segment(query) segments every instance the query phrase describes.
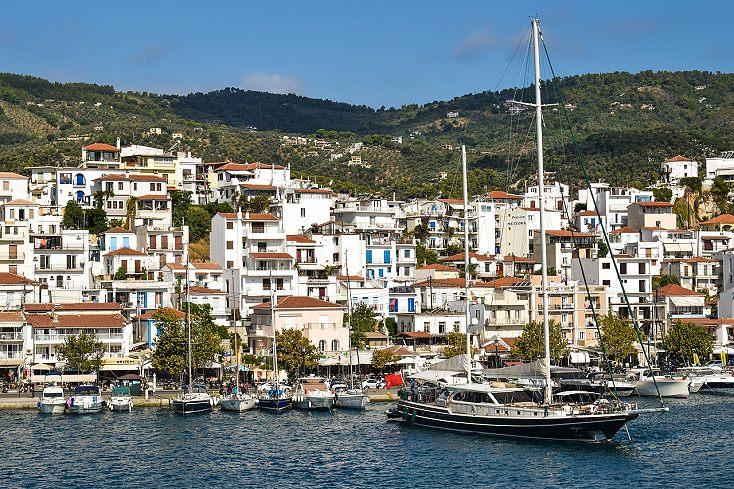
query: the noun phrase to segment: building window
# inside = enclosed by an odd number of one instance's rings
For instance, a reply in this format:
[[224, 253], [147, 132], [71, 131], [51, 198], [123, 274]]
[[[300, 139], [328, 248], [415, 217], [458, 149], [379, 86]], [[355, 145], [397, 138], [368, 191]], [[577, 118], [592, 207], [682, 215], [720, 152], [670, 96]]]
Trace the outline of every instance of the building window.
[[226, 224], [226, 229], [231, 230], [233, 229], [233, 225], [234, 223], [230, 221], [229, 220]]
[[339, 341], [335, 339], [336, 340], [332, 340], [332, 351], [339, 351]]
[[233, 241], [229, 240], [226, 243], [226, 249], [231, 250], [233, 249]]
[[458, 321], [454, 321], [453, 328], [454, 332], [459, 332], [460, 326], [460, 322]]
[[279, 290], [284, 290], [284, 279], [282, 278], [276, 278], [276, 289]]
[[438, 323], [438, 333], [441, 334], [445, 334], [446, 332], [446, 322], [442, 321]]
[[578, 336], [579, 340], [585, 340], [586, 333], [583, 331], [579, 331]]
[[608, 262], [604, 262], [606, 263], [602, 263], [602, 269], [607, 270], [611, 269], [610, 268], [610, 263]]
[[263, 290], [271, 290], [271, 282], [269, 278], [265, 278], [262, 280], [262, 284]]
[[306, 216], [306, 210], [305, 208], [301, 208], [300, 211], [301, 218], [305, 218]]
[[326, 344], [325, 340], [320, 340], [318, 346], [320, 352], [324, 352], [326, 349]]
[[227, 261], [226, 263], [226, 267], [229, 269], [233, 268], [233, 261]]

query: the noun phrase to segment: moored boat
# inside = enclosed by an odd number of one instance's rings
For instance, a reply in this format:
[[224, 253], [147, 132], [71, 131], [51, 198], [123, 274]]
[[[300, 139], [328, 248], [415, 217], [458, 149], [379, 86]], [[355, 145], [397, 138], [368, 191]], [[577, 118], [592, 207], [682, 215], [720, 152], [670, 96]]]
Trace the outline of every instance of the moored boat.
[[334, 398], [334, 403], [337, 408], [359, 410], [364, 410], [369, 402], [369, 398], [361, 389], [351, 388], [347, 388], [347, 386], [341, 386], [337, 385], [334, 389], [335, 393]]
[[257, 399], [245, 393], [236, 393], [236, 392], [230, 395], [222, 397], [219, 404], [223, 411], [240, 412], [244, 412], [252, 409], [257, 406]]
[[306, 377], [298, 379], [297, 387], [293, 397], [293, 404], [294, 408], [304, 410], [330, 410], [333, 408], [335, 396], [324, 382], [325, 379], [321, 377]]
[[62, 387], [54, 385], [44, 387], [41, 398], [38, 404], [39, 411], [43, 414], [63, 414], [66, 407], [66, 398], [65, 400]]
[[286, 385], [276, 383], [275, 385], [267, 384], [261, 386], [257, 404], [260, 410], [277, 412], [281, 412], [291, 408], [292, 406], [292, 402], [291, 387]]
[[635, 393], [640, 396], [682, 398], [687, 398], [689, 395], [689, 388], [690, 380], [684, 377], [677, 377], [670, 375], [661, 375], [658, 370], [644, 369], [634, 369], [629, 372], [629, 376], [635, 381]]
[[132, 410], [133, 404], [132, 398], [130, 394], [130, 387], [115, 387], [112, 391], [108, 405], [111, 411], [121, 412], [124, 411], [130, 412]]
[[181, 415], [198, 414], [208, 413], [212, 412], [213, 401], [205, 385], [201, 384], [195, 384], [171, 401], [171, 403], [174, 413]]
[[97, 385], [80, 385], [75, 388], [74, 392], [68, 399], [66, 405], [68, 412], [72, 414], [89, 414], [102, 412], [105, 405], [101, 390]]

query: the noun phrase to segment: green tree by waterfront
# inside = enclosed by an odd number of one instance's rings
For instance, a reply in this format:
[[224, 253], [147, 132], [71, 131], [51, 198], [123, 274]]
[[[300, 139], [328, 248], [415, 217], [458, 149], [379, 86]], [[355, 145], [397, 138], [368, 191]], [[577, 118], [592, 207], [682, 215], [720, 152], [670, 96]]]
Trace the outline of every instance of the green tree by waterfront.
[[351, 327], [350, 336], [351, 345], [355, 348], [362, 348], [366, 345], [365, 333], [375, 331], [377, 323], [377, 314], [371, 307], [361, 301], [353, 309], [351, 315], [351, 319], [349, 314], [345, 315], [344, 322]]
[[68, 336], [63, 344], [56, 347], [56, 351], [60, 358], [64, 360], [67, 368], [75, 369], [82, 373], [98, 372], [101, 366], [102, 358], [105, 350], [102, 342], [93, 334], [83, 333], [76, 335]]
[[[525, 360], [536, 360], [544, 357], [544, 350], [543, 327], [542, 322], [533, 321], [526, 324], [522, 333], [515, 343], [513, 351], [514, 354]], [[550, 353], [551, 359], [557, 361], [566, 355], [567, 351], [567, 344], [560, 325], [551, 320], [549, 323], [549, 337]]]
[[466, 335], [462, 333], [453, 331], [446, 334], [447, 344], [442, 351], [442, 355], [446, 358], [450, 358], [457, 355], [466, 354]]
[[302, 332], [296, 329], [286, 329], [282, 331], [276, 332], [278, 360], [278, 368], [286, 371], [290, 380], [294, 380], [299, 374], [304, 374], [318, 365], [319, 354], [317, 348], [307, 338], [303, 337]]
[[713, 338], [706, 325], [687, 322], [675, 321], [667, 333], [662, 347], [667, 351], [669, 359], [679, 364], [692, 364], [694, 352], [702, 360], [708, 358], [712, 353], [714, 342]]
[[607, 357], [611, 360], [617, 363], [623, 363], [627, 358], [636, 353], [634, 343], [637, 339], [635, 331], [631, 321], [610, 313], [599, 318], [599, 325]]
[[389, 348], [382, 349], [373, 351], [371, 363], [372, 368], [380, 371], [384, 369], [388, 364], [393, 363], [399, 360], [399, 357], [395, 354], [393, 350]]

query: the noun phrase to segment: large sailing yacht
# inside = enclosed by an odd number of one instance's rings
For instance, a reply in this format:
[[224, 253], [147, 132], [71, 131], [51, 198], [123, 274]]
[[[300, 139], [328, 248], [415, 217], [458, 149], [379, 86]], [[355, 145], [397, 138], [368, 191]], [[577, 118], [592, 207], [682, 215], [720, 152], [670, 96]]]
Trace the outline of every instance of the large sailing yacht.
[[[666, 408], [650, 409], [637, 409], [635, 404], [603, 399], [571, 401], [567, 398], [553, 398], [550, 371], [547, 256], [545, 239], [541, 239], [543, 306], [544, 355], [543, 367], [544, 377], [543, 387], [498, 387], [503, 384], [474, 382], [471, 365], [471, 342], [469, 304], [470, 269], [469, 265], [468, 202], [466, 148], [462, 145], [464, 218], [465, 307], [467, 330], [467, 350], [464, 361], [466, 381], [436, 389], [435, 384], [401, 391], [401, 397], [395, 410], [387, 414], [391, 417], [399, 417], [408, 423], [447, 430], [473, 432], [499, 436], [551, 440], [607, 441], [613, 438], [624, 425], [644, 412], [668, 410]], [[545, 237], [544, 180], [539, 48], [539, 24], [537, 18], [531, 22], [534, 51], [536, 127], [540, 213], [540, 235]]]

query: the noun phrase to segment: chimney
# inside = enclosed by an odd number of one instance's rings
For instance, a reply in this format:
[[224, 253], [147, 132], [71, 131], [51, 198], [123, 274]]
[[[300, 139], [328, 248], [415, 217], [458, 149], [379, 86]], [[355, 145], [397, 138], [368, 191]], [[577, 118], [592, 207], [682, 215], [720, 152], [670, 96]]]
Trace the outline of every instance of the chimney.
[[237, 219], [240, 220], [241, 220], [243, 216], [242, 215], [241, 207], [238, 207], [237, 215]]
[[53, 313], [52, 311], [51, 319], [53, 323], [58, 323], [58, 314], [55, 310]]
[[247, 211], [246, 211], [245, 215], [245, 219], [249, 219], [250, 218], [250, 214], [249, 210]]
[[116, 140], [116, 145], [117, 149], [121, 149], [121, 139], [118, 137]]

